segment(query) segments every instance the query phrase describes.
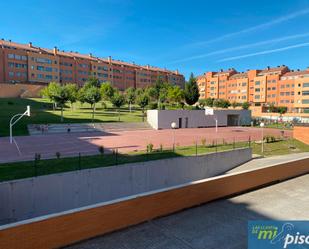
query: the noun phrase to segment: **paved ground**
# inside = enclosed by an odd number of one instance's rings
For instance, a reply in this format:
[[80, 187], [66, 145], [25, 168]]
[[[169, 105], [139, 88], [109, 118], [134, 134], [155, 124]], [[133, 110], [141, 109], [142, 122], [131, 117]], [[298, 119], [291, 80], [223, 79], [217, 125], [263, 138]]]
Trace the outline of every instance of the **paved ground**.
[[276, 164], [290, 161], [295, 160], [299, 160], [305, 158], [309, 158], [309, 152], [304, 152], [306, 153], [299, 153], [286, 155], [276, 156], [264, 158], [257, 158], [250, 161], [246, 163], [227, 172], [226, 173], [226, 174], [240, 172], [246, 170], [250, 170], [264, 167]]
[[[174, 133], [175, 131], [175, 143], [179, 146], [185, 146], [192, 145], [196, 142], [201, 143], [201, 138], [206, 138], [207, 143], [212, 143], [212, 141], [217, 139], [218, 143], [222, 143], [223, 139], [227, 142], [238, 141], [248, 141], [249, 137], [253, 140], [261, 140], [261, 128], [233, 127], [223, 127], [218, 129], [218, 133], [215, 132], [215, 128], [199, 128], [172, 130], [145, 130], [105, 132], [76, 133], [66, 134], [62, 134], [27, 136], [22, 136], [14, 137], [21, 151], [21, 156], [18, 152], [15, 145], [9, 143], [9, 138], [5, 137], [0, 138], [0, 163], [5, 162], [27, 160], [33, 160], [35, 153], [40, 153], [42, 158], [54, 158], [56, 152], [60, 152], [62, 156], [77, 156], [80, 151], [83, 155], [98, 154], [98, 146], [103, 145], [107, 151], [117, 148], [121, 152], [126, 152], [138, 150], [145, 150], [148, 143], [154, 144], [154, 148], [158, 148], [162, 144], [164, 148], [172, 147]], [[264, 129], [264, 134], [271, 134], [276, 136], [280, 136], [280, 130], [276, 129]], [[285, 136], [291, 136], [292, 131], [285, 131]]]
[[278, 184], [229, 199], [217, 201], [186, 210], [172, 215], [151, 221], [126, 229], [103, 236], [69, 247], [71, 249], [207, 249], [242, 249], [247, 248], [247, 224], [248, 220], [274, 219], [283, 220], [309, 220], [309, 197], [308, 193], [309, 185], [309, 174]]

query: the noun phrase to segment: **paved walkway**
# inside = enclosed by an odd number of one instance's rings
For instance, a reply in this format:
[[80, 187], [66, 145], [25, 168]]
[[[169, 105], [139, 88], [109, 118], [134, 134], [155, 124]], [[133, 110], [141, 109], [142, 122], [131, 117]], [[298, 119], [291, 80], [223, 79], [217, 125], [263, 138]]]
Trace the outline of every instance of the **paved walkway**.
[[232, 198], [213, 202], [193, 208], [165, 217], [154, 220], [116, 232], [92, 239], [82, 243], [77, 244], [67, 248], [74, 249], [207, 249], [242, 249], [247, 248], [247, 222], [250, 220], [263, 220], [267, 219], [290, 220], [309, 220], [309, 197], [308, 193], [309, 185], [309, 175], [305, 175], [288, 181], [248, 193]]
[[269, 166], [280, 163], [288, 162], [289, 161], [298, 160], [302, 159], [309, 158], [309, 152], [304, 152], [306, 153], [298, 153], [286, 155], [269, 157], [265, 158], [260, 158], [254, 159], [242, 165], [227, 172], [226, 173], [226, 174], [240, 172], [245, 170], [249, 170], [261, 168]]
[[[154, 148], [159, 148], [160, 144], [165, 148], [171, 148], [173, 143], [174, 135], [176, 146], [189, 146], [195, 144], [196, 140], [201, 145], [201, 139], [205, 138], [207, 143], [211, 143], [216, 140], [220, 143], [224, 142], [243, 141], [248, 141], [249, 137], [253, 140], [261, 140], [261, 128], [235, 127], [223, 127], [218, 129], [218, 133], [216, 133], [215, 128], [195, 128], [172, 130], [137, 130], [121, 131], [99, 132], [82, 133], [60, 134], [41, 135], [31, 136], [22, 136], [14, 137], [21, 151], [21, 156], [18, 152], [15, 145], [9, 143], [9, 138], [5, 137], [0, 138], [0, 162], [20, 161], [27, 160], [33, 160], [35, 153], [40, 153], [42, 159], [47, 158], [55, 158], [56, 152], [60, 152], [62, 157], [73, 156], [77, 156], [79, 152], [85, 155], [98, 154], [98, 146], [105, 146], [107, 153], [116, 148], [121, 152], [130, 152], [138, 150], [145, 150], [148, 143], [154, 144]], [[269, 134], [280, 137], [280, 130], [276, 129], [264, 129], [264, 135]], [[292, 131], [285, 131], [285, 136], [291, 136]]]

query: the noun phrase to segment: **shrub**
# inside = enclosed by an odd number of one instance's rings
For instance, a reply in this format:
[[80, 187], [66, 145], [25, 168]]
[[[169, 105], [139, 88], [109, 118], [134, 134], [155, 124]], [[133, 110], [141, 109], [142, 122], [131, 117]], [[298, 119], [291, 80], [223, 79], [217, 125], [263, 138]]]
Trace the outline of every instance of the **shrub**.
[[104, 146], [99, 146], [98, 150], [101, 155], [104, 155], [105, 151], [105, 150]]
[[9, 105], [13, 105], [15, 104], [11, 101], [8, 101], [7, 104]]
[[56, 152], [56, 154], [55, 154], [58, 160], [61, 156], [61, 153], [60, 152]]
[[150, 142], [147, 146], [147, 152], [149, 153], [153, 152], [153, 144], [151, 143]]
[[164, 145], [160, 144], [160, 152], [163, 152], [163, 146]]
[[37, 161], [39, 161], [41, 158], [41, 154], [39, 153], [35, 153], [35, 158], [33, 158]]
[[149, 109], [158, 109], [158, 104], [155, 102], [151, 102], [150, 104], [149, 102], [149, 106], [148, 104]]
[[202, 138], [201, 141], [202, 146], [204, 146], [205, 148], [206, 143], [206, 139], [204, 138]]
[[276, 142], [276, 138], [274, 136], [270, 135], [266, 135], [265, 137], [264, 135], [264, 141], [267, 143], [271, 143]]

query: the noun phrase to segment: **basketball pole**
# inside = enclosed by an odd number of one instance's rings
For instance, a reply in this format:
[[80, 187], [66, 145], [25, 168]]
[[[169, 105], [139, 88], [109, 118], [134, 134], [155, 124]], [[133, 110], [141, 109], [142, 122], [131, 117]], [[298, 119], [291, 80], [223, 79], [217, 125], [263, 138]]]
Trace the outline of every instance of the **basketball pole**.
[[[13, 134], [12, 130], [14, 125], [24, 116], [27, 115], [29, 118], [30, 116], [30, 106], [28, 105], [26, 110], [25, 112], [21, 114], [17, 114], [15, 115], [11, 118], [9, 126], [10, 130], [10, 144], [14, 143], [13, 142]], [[18, 118], [15, 120], [13, 119]]]

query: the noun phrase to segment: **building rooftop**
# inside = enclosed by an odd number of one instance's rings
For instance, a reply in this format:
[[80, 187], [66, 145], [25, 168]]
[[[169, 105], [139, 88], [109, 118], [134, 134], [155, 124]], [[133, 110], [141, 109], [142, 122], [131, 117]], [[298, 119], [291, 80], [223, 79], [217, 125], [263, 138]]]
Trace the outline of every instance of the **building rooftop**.
[[248, 76], [249, 75], [245, 72], [241, 72], [243, 73], [239, 73], [233, 74], [230, 78], [230, 79], [234, 79], [247, 78]]
[[110, 59], [112, 64], [125, 66], [132, 67], [138, 69], [143, 69], [151, 71], [155, 71], [167, 73], [169, 74], [180, 75], [177, 70], [173, 71], [157, 67], [147, 65], [143, 66], [135, 64], [113, 59], [111, 57], [109, 58], [102, 58], [96, 57], [91, 54], [82, 54], [77, 52], [69, 51], [71, 52], [66, 51], [62, 51], [60, 50], [56, 47], [53, 49], [43, 48], [35, 46], [30, 42], [28, 43], [30, 44], [22, 44], [10, 41], [11, 40], [7, 41], [2, 39], [1, 41], [0, 39], [0, 46], [2, 46], [8, 48], [17, 48], [31, 52], [43, 53], [50, 54], [54, 54], [56, 49], [56, 51], [57, 55], [62, 56], [80, 59], [92, 60], [93, 61], [109, 63], [110, 61], [109, 62]]

